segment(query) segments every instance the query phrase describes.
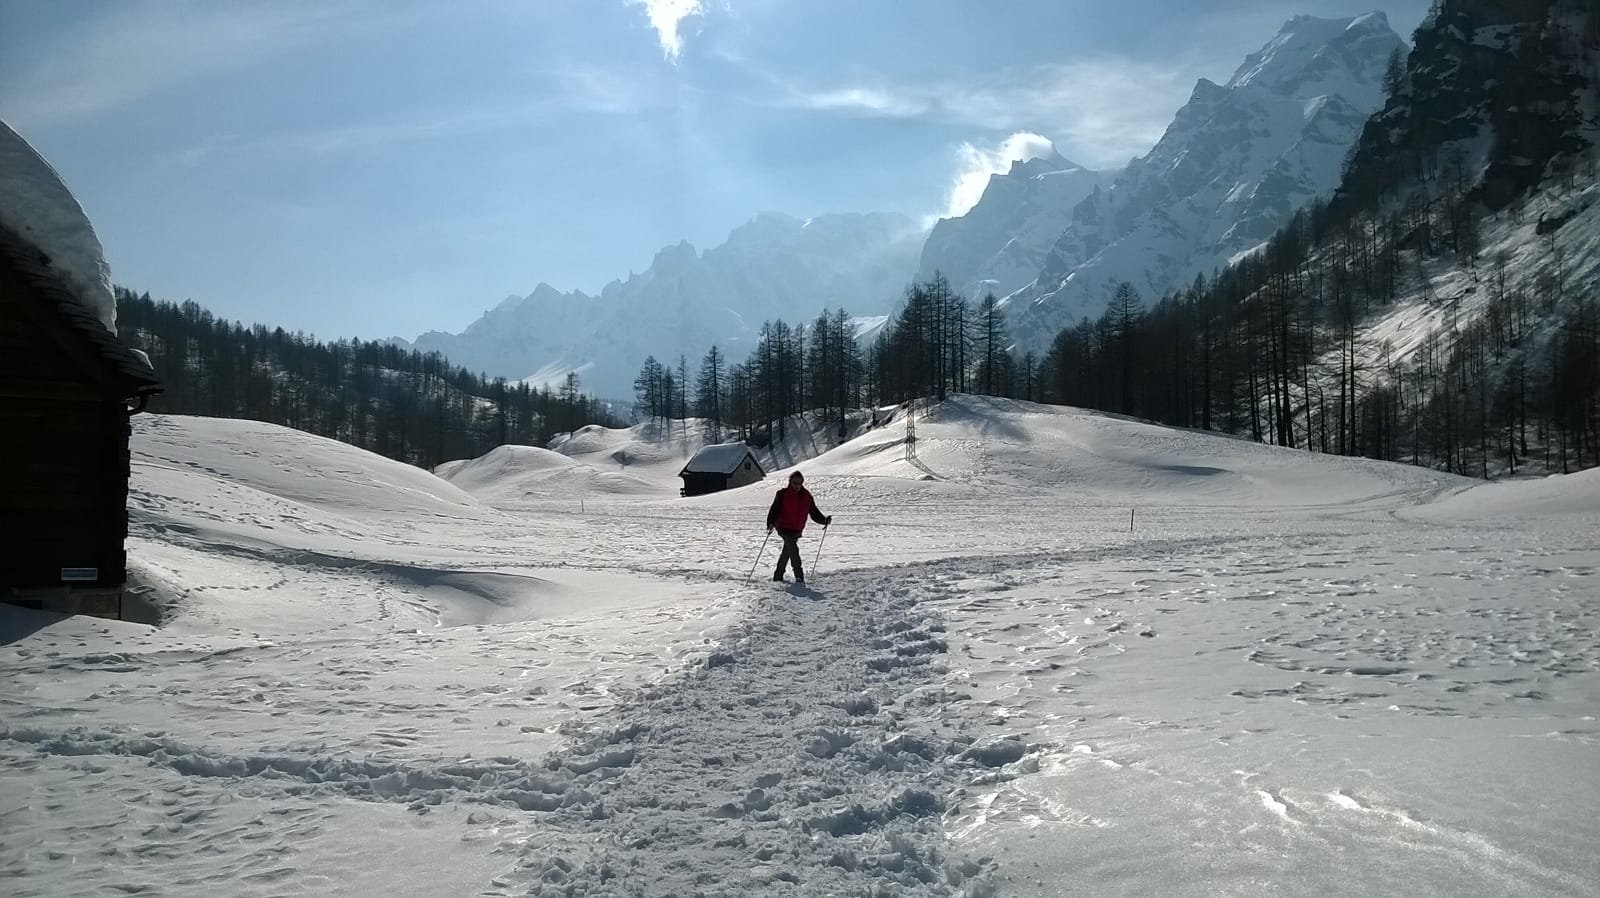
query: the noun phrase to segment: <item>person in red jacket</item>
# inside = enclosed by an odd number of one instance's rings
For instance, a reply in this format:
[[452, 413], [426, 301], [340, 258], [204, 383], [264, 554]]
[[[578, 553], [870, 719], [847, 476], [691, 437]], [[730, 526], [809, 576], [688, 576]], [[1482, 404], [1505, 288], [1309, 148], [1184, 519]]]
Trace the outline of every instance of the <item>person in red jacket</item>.
[[809, 518], [826, 527], [830, 525], [832, 518], [820, 512], [811, 494], [803, 486], [803, 476], [798, 470], [790, 475], [788, 486], [778, 491], [766, 517], [769, 534], [775, 528], [783, 540], [784, 547], [773, 577], [773, 581], [784, 582], [785, 567], [792, 562], [796, 582], [804, 583], [804, 576], [798, 542]]

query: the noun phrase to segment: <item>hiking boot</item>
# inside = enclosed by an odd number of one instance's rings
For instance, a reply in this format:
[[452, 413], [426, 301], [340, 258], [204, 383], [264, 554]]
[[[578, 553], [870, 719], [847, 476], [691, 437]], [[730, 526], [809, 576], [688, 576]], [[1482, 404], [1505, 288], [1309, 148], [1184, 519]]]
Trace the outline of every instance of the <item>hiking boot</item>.
[[771, 578], [775, 582], [785, 582], [784, 577], [780, 574], [776, 574]]

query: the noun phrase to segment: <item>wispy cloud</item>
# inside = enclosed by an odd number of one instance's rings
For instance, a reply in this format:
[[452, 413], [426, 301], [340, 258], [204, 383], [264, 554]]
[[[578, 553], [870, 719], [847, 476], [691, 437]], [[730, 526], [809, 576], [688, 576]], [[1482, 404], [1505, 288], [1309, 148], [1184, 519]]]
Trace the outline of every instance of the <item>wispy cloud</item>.
[[474, 100], [470, 105], [413, 109], [400, 116], [379, 117], [340, 126], [248, 135], [223, 134], [211, 136], [181, 152], [177, 158], [185, 165], [196, 166], [215, 160], [243, 156], [321, 155], [359, 154], [403, 144], [457, 139], [507, 129], [530, 127], [573, 110], [610, 115], [635, 115], [663, 102], [651, 83], [625, 77], [623, 73], [579, 65], [555, 71], [529, 73], [528, 78], [550, 89], [524, 91], [537, 98], [513, 97]]
[[1050, 139], [1031, 132], [1017, 132], [992, 147], [980, 147], [968, 142], [961, 145], [957, 151], [960, 167], [947, 195], [945, 210], [941, 217], [950, 218], [965, 215], [981, 198], [991, 176], [1008, 171], [1012, 163], [1047, 156], [1055, 151]]
[[1006, 132], [1027, 130], [1051, 136], [1066, 155], [1090, 166], [1114, 166], [1148, 150], [1157, 141], [1191, 87], [1192, 68], [1112, 57], [1022, 69], [1010, 69], [965, 80], [895, 84], [884, 82], [808, 87], [779, 82], [774, 104], [861, 116], [910, 119], [923, 118]]
[[[553, 80], [556, 89], [552, 98], [568, 107], [588, 112], [615, 114], [634, 114], [654, 107], [663, 102], [663, 85], [652, 79], [636, 77], [634, 73], [612, 68], [581, 65], [568, 67], [553, 73], [545, 73], [535, 76]], [[681, 91], [688, 88], [674, 84], [674, 89]]]
[[85, 119], [109, 108], [129, 103], [180, 83], [222, 71], [246, 67], [318, 38], [330, 22], [349, 12], [340, 4], [230, 4], [168, 2], [107, 5], [109, 13], [64, 32], [38, 57], [43, 61], [30, 69], [13, 72], [0, 92], [0, 106], [16, 119], [34, 126]]
[[682, 37], [679, 30], [683, 20], [689, 17], [702, 15], [705, 11], [701, 0], [627, 0], [631, 4], [644, 6], [646, 14], [652, 27], [656, 30], [667, 61], [676, 62], [682, 50]]
[[404, 143], [450, 139], [492, 131], [529, 122], [544, 108], [543, 104], [515, 104], [502, 106], [487, 106], [472, 110], [426, 115], [403, 120], [374, 121], [339, 127], [244, 137], [229, 134], [214, 136], [184, 151], [179, 158], [186, 165], [200, 165], [214, 158], [261, 154], [276, 156], [291, 155], [329, 155], [359, 153]]
[[840, 111], [894, 118], [913, 118], [927, 114], [935, 108], [928, 98], [881, 88], [857, 86], [810, 91], [798, 94], [800, 105], [811, 109]]

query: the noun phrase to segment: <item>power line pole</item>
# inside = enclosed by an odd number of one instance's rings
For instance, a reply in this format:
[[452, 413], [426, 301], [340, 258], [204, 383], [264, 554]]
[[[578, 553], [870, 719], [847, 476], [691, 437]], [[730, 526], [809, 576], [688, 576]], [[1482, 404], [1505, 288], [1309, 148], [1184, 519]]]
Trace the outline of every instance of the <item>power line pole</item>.
[[916, 446], [917, 440], [915, 424], [916, 408], [916, 400], [909, 400], [906, 406], [906, 457], [908, 461], [917, 459], [917, 450]]

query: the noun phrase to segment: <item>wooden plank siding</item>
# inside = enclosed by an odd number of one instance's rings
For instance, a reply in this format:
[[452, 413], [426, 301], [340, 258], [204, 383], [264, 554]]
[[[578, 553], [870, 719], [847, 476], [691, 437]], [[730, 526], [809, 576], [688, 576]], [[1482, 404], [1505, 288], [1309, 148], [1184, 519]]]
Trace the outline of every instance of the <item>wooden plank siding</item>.
[[[118, 616], [126, 573], [127, 500], [131, 465], [129, 401], [161, 388], [146, 362], [117, 341], [55, 278], [51, 267], [14, 234], [0, 227], [0, 600], [65, 612]], [[93, 579], [66, 578], [68, 569], [94, 569]]]
[[0, 482], [0, 517], [6, 521], [5, 550], [0, 556], [0, 583], [20, 588], [59, 587], [63, 568], [95, 567], [100, 573], [92, 585], [115, 586], [124, 582], [126, 565], [123, 543], [127, 530], [126, 501], [131, 460], [127, 442], [130, 428], [123, 402], [57, 402], [14, 400], [0, 405], [0, 471], [9, 472]]

